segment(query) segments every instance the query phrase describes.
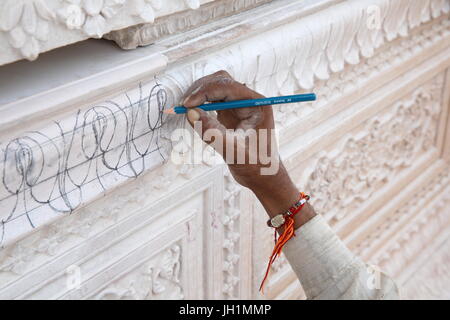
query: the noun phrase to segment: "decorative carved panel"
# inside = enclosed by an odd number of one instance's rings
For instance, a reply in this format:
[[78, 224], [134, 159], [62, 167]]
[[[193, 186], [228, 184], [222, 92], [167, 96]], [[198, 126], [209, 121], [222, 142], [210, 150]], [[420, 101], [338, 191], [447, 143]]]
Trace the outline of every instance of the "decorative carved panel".
[[357, 129], [346, 133], [342, 139], [334, 142], [332, 148], [321, 151], [313, 160], [312, 164], [303, 169], [305, 182], [303, 188], [315, 198], [312, 202], [315, 208], [322, 213], [332, 226], [357, 210], [362, 204], [367, 203], [376, 192], [385, 185], [393, 183], [400, 174], [415, 164], [421, 156], [431, 151], [435, 146], [440, 116], [442, 112], [442, 100], [444, 78], [443, 73], [419, 88], [402, 100], [398, 101], [393, 105], [388, 105], [382, 112], [360, 124]]
[[169, 248], [160, 253], [154, 258], [144, 263], [128, 274], [124, 276], [95, 295], [96, 299], [105, 300], [129, 300], [160, 299], [183, 299], [184, 297], [180, 279], [181, 265], [182, 262], [181, 257], [182, 253], [181, 248], [179, 243], [175, 243]]
[[[110, 287], [121, 288], [122, 283], [139, 276], [148, 277], [147, 286], [136, 288], [135, 297], [141, 297], [143, 290], [147, 290], [146, 296], [154, 298], [218, 298], [222, 296], [222, 271], [224, 263], [221, 257], [222, 243], [230, 237], [223, 234], [222, 224], [218, 220], [222, 215], [223, 206], [214, 199], [222, 199], [222, 168], [221, 166], [187, 184], [186, 178], [179, 177], [178, 186], [184, 180], [181, 188], [168, 187], [160, 191], [170, 194], [158, 199], [158, 190], [161, 186], [155, 176], [150, 176], [139, 185], [119, 191], [110, 196], [116, 201], [100, 200], [92, 206], [87, 207], [86, 218], [83, 222], [85, 229], [80, 231], [76, 226], [66, 229], [66, 220], [53, 224], [52, 233], [48, 232], [37, 234], [33, 242], [21, 241], [3, 251], [1, 274], [3, 287], [0, 292], [2, 298], [69, 298], [106, 297], [113, 298]], [[66, 286], [70, 278], [66, 271], [75, 267], [79, 269], [81, 283], [79, 289]], [[130, 298], [130, 293], [116, 289], [117, 298]], [[202, 284], [206, 272], [206, 277], [216, 280], [209, 284]], [[195, 191], [185, 194], [184, 188]], [[210, 228], [209, 232], [198, 232]], [[213, 251], [215, 258], [209, 259]], [[100, 217], [95, 211], [102, 211]], [[47, 244], [54, 241], [52, 245]]]

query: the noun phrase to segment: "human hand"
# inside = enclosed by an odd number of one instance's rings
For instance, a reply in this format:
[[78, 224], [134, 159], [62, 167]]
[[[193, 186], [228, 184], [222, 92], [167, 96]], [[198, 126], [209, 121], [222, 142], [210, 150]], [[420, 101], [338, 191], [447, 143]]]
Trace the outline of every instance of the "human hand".
[[[195, 81], [184, 95], [184, 106], [189, 108], [187, 115], [190, 124], [205, 142], [209, 144], [222, 155], [236, 181], [242, 185], [252, 190], [261, 202], [271, 217], [286, 210], [298, 200], [299, 192], [291, 180], [279, 157], [278, 150], [275, 139], [273, 110], [271, 106], [244, 108], [217, 111], [217, 118], [210, 112], [206, 112], [196, 107], [207, 102], [217, 102], [263, 98], [264, 96], [236, 81], [225, 71], [220, 71]], [[303, 215], [296, 220], [296, 228], [310, 219], [316, 214], [308, 204]]]
[[[225, 71], [220, 71], [195, 81], [185, 94], [184, 106], [190, 109], [187, 114], [190, 123], [205, 142], [210, 144], [218, 152], [222, 155], [236, 181], [243, 185], [252, 189], [259, 184], [261, 175], [276, 175], [278, 170], [279, 162], [278, 152], [274, 137], [274, 124], [272, 106], [244, 108], [217, 111], [217, 118], [210, 112], [206, 112], [196, 107], [206, 102], [217, 102], [263, 98], [264, 96], [236, 81]], [[198, 125], [194, 126], [196, 120]], [[269, 172], [271, 166], [273, 171]]]

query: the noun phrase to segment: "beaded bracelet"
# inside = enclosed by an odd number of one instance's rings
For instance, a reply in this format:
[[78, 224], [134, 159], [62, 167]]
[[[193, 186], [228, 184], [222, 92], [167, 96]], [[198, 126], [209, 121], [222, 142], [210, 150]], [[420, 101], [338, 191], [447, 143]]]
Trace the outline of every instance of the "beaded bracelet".
[[[300, 199], [290, 208], [285, 212], [278, 215], [267, 221], [269, 227], [275, 228], [275, 246], [271, 255], [264, 278], [263, 279], [259, 290], [262, 291], [269, 272], [271, 266], [279, 255], [280, 257], [283, 246], [295, 235], [294, 226], [294, 216], [301, 211], [303, 207], [310, 198], [311, 197], [303, 193], [300, 193]], [[278, 241], [276, 237], [277, 233], [277, 229], [282, 228], [280, 227], [284, 226], [284, 230], [278, 239]]]

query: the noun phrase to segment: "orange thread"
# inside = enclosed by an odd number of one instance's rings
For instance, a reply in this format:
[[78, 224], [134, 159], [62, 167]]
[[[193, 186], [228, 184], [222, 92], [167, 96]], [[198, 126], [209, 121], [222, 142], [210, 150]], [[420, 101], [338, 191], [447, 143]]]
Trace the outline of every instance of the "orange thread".
[[[290, 208], [291, 215], [287, 215], [285, 218], [285, 222], [283, 226], [284, 230], [277, 240], [277, 235], [276, 237], [277, 230], [275, 230], [275, 246], [270, 257], [265, 275], [260, 286], [259, 291], [263, 291], [264, 285], [269, 273], [271, 267], [275, 260], [281, 255], [282, 249], [287, 242], [293, 237], [295, 236], [294, 223], [294, 217], [297, 213], [301, 211], [305, 203], [297, 208]], [[302, 191], [300, 199], [307, 198], [307, 197]]]

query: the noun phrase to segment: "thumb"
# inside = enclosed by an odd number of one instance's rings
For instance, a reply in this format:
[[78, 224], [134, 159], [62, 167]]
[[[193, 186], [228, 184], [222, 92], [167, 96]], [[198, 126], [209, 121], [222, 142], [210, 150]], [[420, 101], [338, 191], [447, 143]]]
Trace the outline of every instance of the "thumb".
[[219, 138], [223, 143], [226, 135], [226, 129], [224, 125], [215, 117], [210, 115], [206, 112], [200, 109], [194, 109], [192, 108], [188, 110], [187, 115], [189, 122], [196, 132], [197, 132], [204, 142], [209, 143], [215, 141]]
[[199, 121], [200, 119], [200, 114], [197, 110], [193, 109], [189, 109], [187, 113], [187, 117], [191, 125], [194, 125], [195, 121]]

